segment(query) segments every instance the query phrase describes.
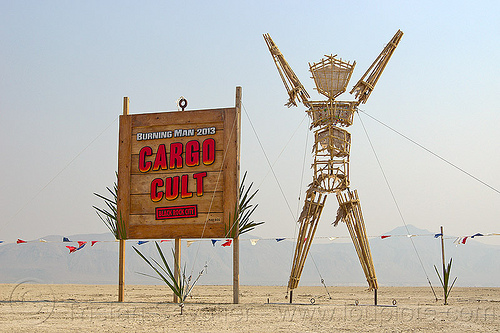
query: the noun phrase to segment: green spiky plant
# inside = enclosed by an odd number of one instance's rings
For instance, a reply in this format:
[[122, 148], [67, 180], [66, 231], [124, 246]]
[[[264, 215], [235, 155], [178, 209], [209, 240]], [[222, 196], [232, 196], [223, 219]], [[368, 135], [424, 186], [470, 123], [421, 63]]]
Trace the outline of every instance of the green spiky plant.
[[[191, 277], [186, 277], [186, 267], [184, 266], [181, 276], [177, 282], [174, 273], [170, 267], [160, 247], [156, 241], [155, 243], [158, 253], [161, 259], [161, 263], [151, 257], [149, 259], [142, 254], [136, 247], [132, 247], [136, 252], [158, 275], [179, 299], [180, 312], [181, 316], [183, 314], [184, 302], [189, 295], [192, 289], [202, 274], [203, 270], [191, 285]], [[175, 255], [172, 249], [172, 253], [174, 258], [174, 265], [176, 265], [179, 272], [180, 272], [180, 264], [175, 259]], [[155, 278], [157, 277], [142, 273], [138, 273], [146, 276]]]
[[449, 285], [451, 268], [452, 264], [452, 258], [450, 258], [450, 260], [446, 268], [443, 264], [443, 277], [441, 277], [438, 270], [436, 266], [434, 265], [435, 270], [438, 276], [444, 291], [444, 305], [448, 304], [447, 300], [450, 293], [457, 279], [457, 277], [456, 276], [450, 287]]
[[[266, 223], [262, 221], [260, 222], [250, 221], [250, 217], [258, 206], [258, 204], [253, 205], [250, 203], [253, 198], [257, 194], [258, 190], [250, 194], [251, 189], [253, 185], [253, 181], [245, 191], [245, 183], [247, 172], [245, 172], [239, 188], [239, 200], [238, 204], [235, 209], [232, 220], [232, 229], [224, 231], [228, 237], [235, 238], [240, 235], [250, 231], [256, 227], [260, 225]], [[238, 225], [238, 230], [233, 226]]]
[[[112, 232], [116, 239], [126, 239], [126, 233], [125, 226], [123, 222], [121, 214], [120, 215], [118, 223], [117, 202], [117, 195], [118, 191], [117, 182], [115, 181], [113, 185], [113, 190], [106, 186], [106, 188], [111, 195], [111, 198], [106, 197], [97, 193], [93, 193], [105, 202], [106, 208], [101, 208], [94, 206], [93, 207], [99, 217], [108, 228]], [[118, 177], [117, 172], [115, 177]]]

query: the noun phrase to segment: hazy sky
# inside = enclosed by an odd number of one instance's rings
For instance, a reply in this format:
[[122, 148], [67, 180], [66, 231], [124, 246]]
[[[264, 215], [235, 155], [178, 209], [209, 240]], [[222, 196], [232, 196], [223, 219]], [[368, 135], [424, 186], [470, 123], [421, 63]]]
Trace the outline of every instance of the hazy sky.
[[[118, 116], [122, 111], [122, 96], [130, 96], [130, 113], [176, 110], [175, 101], [182, 95], [188, 99], [190, 109], [233, 106], [236, 85], [243, 87], [241, 168], [260, 189], [255, 201], [260, 204], [254, 217], [267, 223], [254, 232], [261, 237], [293, 237], [299, 200], [311, 179], [310, 167], [312, 142], [304, 107], [286, 108], [287, 95], [262, 36], [269, 32], [314, 100], [323, 98], [314, 91], [307, 64], [318, 61], [326, 54], [337, 54], [344, 59], [358, 62], [348, 89], [352, 87], [398, 29], [404, 32], [403, 38], [363, 110], [499, 190], [500, 146], [498, 98], [500, 70], [499, 16], [500, 4], [496, 1], [461, 1], [440, 3], [435, 1], [288, 1], [286, 5], [279, 1], [12, 1], [0, 0], [0, 166], [0, 240], [33, 239], [46, 235], [103, 232], [108, 231], [91, 207], [102, 203], [92, 193], [105, 193], [105, 187], [113, 184], [117, 167]], [[500, 231], [500, 194], [486, 187], [404, 139], [361, 113], [361, 117], [407, 224], [437, 232], [442, 224], [446, 233], [457, 236]], [[357, 115], [349, 130], [352, 134], [351, 163], [351, 187], [358, 189], [369, 235], [378, 235], [403, 224]], [[331, 227], [337, 208], [336, 198], [332, 195], [328, 198], [317, 236], [347, 236], [345, 225]], [[292, 211], [288, 209], [250, 125], [249, 116], [271, 162], [283, 151], [274, 169]], [[306, 171], [302, 177], [304, 152], [306, 156]], [[500, 244], [499, 236], [487, 240]], [[352, 100], [352, 96], [346, 93], [341, 99]]]

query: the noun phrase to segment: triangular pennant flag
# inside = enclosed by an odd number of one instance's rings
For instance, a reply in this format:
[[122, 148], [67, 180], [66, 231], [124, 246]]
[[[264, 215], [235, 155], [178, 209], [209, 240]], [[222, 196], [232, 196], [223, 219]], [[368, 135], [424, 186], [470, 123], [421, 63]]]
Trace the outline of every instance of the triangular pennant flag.
[[189, 247], [195, 242], [197, 241], [195, 240], [187, 240], [186, 243], [187, 243], [187, 247]]
[[141, 245], [146, 243], [150, 241], [139, 241], [138, 240], [137, 245]]
[[69, 253], [72, 253], [76, 251], [77, 249], [76, 247], [72, 246], [65, 246], [69, 249]]
[[434, 235], [434, 238], [437, 238], [444, 235], [442, 233], [438, 233]]
[[461, 238], [459, 237], [458, 237], [453, 241], [453, 245], [454, 243], [457, 247], [460, 242]]
[[20, 239], [17, 239], [17, 244], [23, 243], [27, 243], [28, 242]]
[[279, 242], [284, 240], [287, 238], [276, 238], [276, 242]]
[[215, 239], [211, 239], [212, 244], [215, 248], [216, 242], [219, 240]]
[[226, 239], [226, 240], [221, 246], [225, 247], [230, 246], [231, 246], [232, 240], [233, 239]]
[[463, 238], [461, 242], [462, 244], [466, 244], [466, 241], [468, 237], [467, 236]]
[[330, 239], [331, 241], [336, 239], [339, 237], [329, 237], [329, 241]]
[[63, 242], [70, 242], [70, 241], [68, 237], [63, 237]]
[[161, 240], [160, 243], [165, 242], [171, 241], [169, 240]]
[[78, 241], [78, 245], [79, 245], [77, 249], [78, 250], [79, 250], [85, 246], [87, 242], [85, 241]]
[[407, 234], [408, 239], [409, 238], [417, 236], [412, 234]]
[[5, 241], [0, 240], [0, 243], [3, 243]]
[[260, 240], [258, 239], [250, 239], [251, 245], [253, 246], [257, 245], [255, 244]]
[[477, 236], [483, 236], [483, 234], [479, 233], [477, 233], [471, 236], [471, 238], [473, 238]]
[[93, 246], [99, 241], [91, 241], [91, 246]]
[[39, 239], [39, 242], [47, 242], [47, 241], [43, 239]]
[[381, 238], [382, 239], [388, 238], [392, 236], [390, 235], [382, 235]]

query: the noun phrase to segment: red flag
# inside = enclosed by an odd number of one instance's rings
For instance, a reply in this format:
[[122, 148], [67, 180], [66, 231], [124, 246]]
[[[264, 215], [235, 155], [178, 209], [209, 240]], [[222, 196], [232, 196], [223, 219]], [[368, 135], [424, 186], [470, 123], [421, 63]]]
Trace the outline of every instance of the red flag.
[[469, 236], [465, 237], [462, 239], [462, 244], [465, 244], [468, 237]]
[[230, 246], [231, 246], [232, 240], [233, 239], [227, 239], [226, 242], [224, 242], [221, 246], [225, 247]]
[[79, 245], [77, 249], [78, 250], [79, 250], [85, 246], [87, 242], [85, 241], [78, 241], [78, 245]]
[[91, 241], [91, 246], [92, 246], [98, 242], [99, 241]]
[[27, 243], [28, 242], [20, 239], [17, 239], [17, 244], [23, 243]]
[[160, 243], [165, 242], [171, 241], [169, 240], [161, 240]]
[[69, 253], [72, 253], [76, 251], [77, 249], [76, 247], [72, 246], [65, 246], [69, 249]]
[[391, 237], [391, 235], [383, 235], [382, 234], [381, 239], [385, 239], [386, 238]]

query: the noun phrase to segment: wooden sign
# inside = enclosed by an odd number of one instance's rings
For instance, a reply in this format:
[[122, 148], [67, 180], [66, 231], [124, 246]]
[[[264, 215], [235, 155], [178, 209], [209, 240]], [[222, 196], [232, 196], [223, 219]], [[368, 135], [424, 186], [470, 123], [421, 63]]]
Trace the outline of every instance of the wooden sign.
[[126, 230], [126, 238], [131, 239], [188, 238], [222, 238], [228, 235], [237, 202], [239, 181], [239, 158], [240, 118], [236, 108], [153, 113], [128, 115], [128, 109], [120, 118], [118, 184], [118, 218], [123, 220]]

